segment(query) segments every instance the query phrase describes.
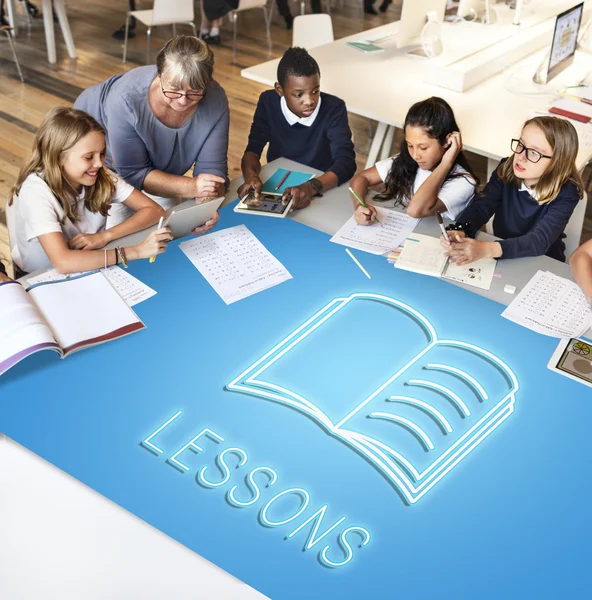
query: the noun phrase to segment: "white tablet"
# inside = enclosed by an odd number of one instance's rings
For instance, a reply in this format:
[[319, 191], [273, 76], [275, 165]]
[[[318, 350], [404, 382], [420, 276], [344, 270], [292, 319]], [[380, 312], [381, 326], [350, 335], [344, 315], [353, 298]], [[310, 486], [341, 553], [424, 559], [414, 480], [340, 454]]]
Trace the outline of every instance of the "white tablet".
[[292, 204], [292, 198], [285, 204], [282, 203], [282, 193], [266, 192], [261, 192], [258, 199], [256, 201], [253, 193], [251, 192], [244, 198], [238, 202], [234, 209], [235, 212], [283, 218], [289, 214]]
[[587, 386], [592, 387], [592, 342], [580, 339], [573, 338], [569, 339], [562, 339], [556, 349], [547, 366], [551, 370], [561, 374]]
[[213, 216], [224, 200], [223, 196], [218, 198], [196, 204], [186, 208], [174, 210], [169, 216], [163, 225], [170, 227], [174, 239], [184, 237], [192, 233], [194, 229], [203, 225]]

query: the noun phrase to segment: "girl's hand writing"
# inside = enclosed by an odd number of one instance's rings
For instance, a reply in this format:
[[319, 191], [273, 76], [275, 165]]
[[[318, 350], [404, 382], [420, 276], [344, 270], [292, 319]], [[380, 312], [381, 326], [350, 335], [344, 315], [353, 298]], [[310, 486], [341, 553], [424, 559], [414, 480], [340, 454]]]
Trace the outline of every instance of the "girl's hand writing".
[[374, 223], [377, 216], [377, 211], [375, 207], [369, 204], [365, 206], [360, 205], [355, 208], [354, 217], [357, 223], [361, 225], [370, 225]]

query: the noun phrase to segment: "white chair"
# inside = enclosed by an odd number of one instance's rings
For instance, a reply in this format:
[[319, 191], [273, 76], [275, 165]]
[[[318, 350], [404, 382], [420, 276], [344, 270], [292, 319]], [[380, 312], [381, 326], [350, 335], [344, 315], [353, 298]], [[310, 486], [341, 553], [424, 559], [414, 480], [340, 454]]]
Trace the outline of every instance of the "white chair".
[[293, 35], [292, 46], [310, 49], [321, 45], [330, 43], [334, 41], [334, 36], [331, 17], [327, 14], [309, 14], [295, 17], [293, 24]]
[[130, 19], [133, 17], [142, 23], [147, 27], [147, 36], [146, 59], [148, 65], [150, 61], [150, 50], [151, 28], [158, 25], [172, 25], [174, 35], [176, 35], [176, 24], [185, 24], [191, 26], [194, 34], [197, 38], [197, 32], [194, 22], [194, 5], [193, 0], [154, 0], [153, 9], [128, 11], [126, 20], [123, 57], [122, 62], [126, 62], [128, 35]]
[[578, 202], [575, 209], [570, 218], [564, 232], [566, 236], [564, 240], [566, 248], [565, 252], [566, 260], [568, 261], [573, 252], [577, 249], [580, 244], [580, 242], [587, 205], [588, 197], [587, 193], [585, 193], [584, 198]]
[[239, 12], [243, 12], [252, 9], [260, 9], [263, 11], [266, 28], [266, 32], [268, 45], [270, 52], [272, 49], [272, 44], [270, 30], [270, 26], [272, 11], [267, 9], [267, 0], [239, 0], [239, 4], [236, 10], [231, 11], [230, 15], [233, 25], [233, 53], [232, 62], [234, 62], [236, 57], [237, 20]]

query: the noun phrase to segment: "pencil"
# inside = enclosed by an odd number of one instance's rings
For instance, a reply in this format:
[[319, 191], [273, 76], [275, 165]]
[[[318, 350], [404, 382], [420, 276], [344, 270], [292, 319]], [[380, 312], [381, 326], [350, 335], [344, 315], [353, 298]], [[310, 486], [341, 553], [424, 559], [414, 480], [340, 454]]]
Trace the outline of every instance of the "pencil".
[[578, 101], [582, 102], [586, 104], [592, 105], [592, 100], [587, 98], [574, 95], [568, 93], [560, 92], [559, 91], [559, 95], [565, 97]]
[[[349, 190], [354, 196], [357, 200], [362, 206], [367, 207], [367, 205], [354, 190], [350, 187], [349, 186]], [[377, 216], [374, 221], [382, 226]]]
[[346, 251], [352, 259], [362, 271], [368, 278], [368, 279], [372, 279], [370, 275], [367, 271], [355, 257], [349, 249], [350, 248], [346, 248]]
[[436, 215], [439, 225], [444, 236], [447, 241], [450, 242], [450, 239], [448, 234], [444, 226], [442, 218], [440, 212], [436, 211]]
[[[162, 226], [164, 219], [165, 218], [161, 216], [161, 217], [158, 224], [157, 229], [160, 229]], [[152, 263], [155, 261], [156, 257], [155, 255], [151, 256], [150, 257], [149, 262]]]
[[288, 170], [283, 177], [280, 182], [275, 188], [275, 191], [278, 191], [284, 183], [288, 177], [291, 173], [291, 172], [292, 171]]

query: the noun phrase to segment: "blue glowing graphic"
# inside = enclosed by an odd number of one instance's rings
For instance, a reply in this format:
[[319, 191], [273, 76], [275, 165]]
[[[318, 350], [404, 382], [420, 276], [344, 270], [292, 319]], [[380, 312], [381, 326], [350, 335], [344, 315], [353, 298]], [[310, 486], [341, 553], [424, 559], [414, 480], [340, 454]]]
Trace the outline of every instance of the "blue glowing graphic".
[[[506, 363], [487, 350], [465, 341], [439, 339], [433, 326], [423, 314], [398, 300], [382, 295], [357, 292], [348, 297], [334, 299], [228, 384], [227, 389], [279, 403], [305, 414], [332, 435], [353, 449], [382, 473], [399, 492], [405, 502], [412, 504], [418, 501], [509, 417], [515, 411], [515, 395], [519, 388], [516, 376]], [[379, 326], [367, 327], [362, 333], [369, 336], [369, 357], [374, 346], [384, 348], [373, 336], [383, 336], [393, 349], [393, 359], [386, 369], [369, 375], [365, 390], [352, 392], [345, 382], [340, 390], [340, 375], [335, 376], [335, 389], [328, 390], [317, 375], [308, 381], [291, 375], [291, 367], [300, 355], [314, 356], [315, 347], [322, 348], [327, 356], [338, 362], [343, 329], [360, 320], [360, 314], [353, 321], [349, 315], [361, 311], [361, 319], [367, 319], [368, 310], [379, 310]], [[321, 553], [320, 561], [327, 566], [339, 566], [344, 563], [330, 560], [327, 549]], [[338, 543], [347, 557], [352, 550], [344, 532]], [[351, 528], [363, 537], [362, 546], [370, 540], [361, 528]], [[358, 333], [352, 343], [362, 344]], [[334, 367], [327, 359], [327, 368]]]

